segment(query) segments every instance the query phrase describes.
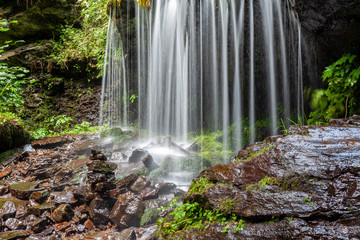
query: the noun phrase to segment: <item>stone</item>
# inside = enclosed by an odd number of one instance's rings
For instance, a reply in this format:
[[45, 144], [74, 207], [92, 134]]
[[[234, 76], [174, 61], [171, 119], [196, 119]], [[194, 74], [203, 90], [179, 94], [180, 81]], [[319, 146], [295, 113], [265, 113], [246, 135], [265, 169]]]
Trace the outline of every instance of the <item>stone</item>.
[[24, 199], [28, 199], [31, 194], [39, 184], [38, 182], [17, 182], [19, 183], [12, 184], [9, 188], [12, 195], [13, 196], [17, 198]]
[[25, 130], [19, 122], [18, 120], [14, 119], [8, 119], [4, 117], [0, 114], [0, 152], [2, 152], [19, 147], [20, 147], [26, 144], [32, 140], [32, 138], [30, 134]]
[[133, 193], [129, 192], [119, 195], [119, 196], [115, 204], [110, 213], [109, 217], [113, 223], [114, 223], [121, 229], [122, 229], [134, 226], [135, 227], [139, 226], [140, 222], [140, 219], [142, 215], [144, 210], [144, 206], [142, 200]]
[[29, 199], [33, 200], [39, 203], [42, 203], [48, 196], [49, 198], [49, 194], [50, 194], [48, 190], [42, 190], [44, 191], [40, 191], [32, 192]]
[[62, 223], [58, 223], [54, 225], [54, 230], [57, 231], [63, 231], [72, 225], [70, 224], [72, 223], [66, 222], [60, 222]]
[[88, 186], [84, 185], [83, 185], [79, 186], [79, 187], [75, 189], [73, 194], [75, 199], [79, 201], [85, 202], [87, 198], [87, 194], [88, 195], [90, 190]]
[[51, 202], [55, 203], [56, 204], [73, 204], [77, 202], [78, 201], [74, 198], [74, 194], [69, 192], [64, 192], [64, 191], [62, 192], [51, 192], [50, 196]]
[[146, 188], [151, 185], [150, 179], [144, 176], [139, 176], [135, 182], [131, 185], [130, 190], [134, 192], [138, 193], [142, 191]]
[[24, 229], [26, 227], [23, 222], [15, 218], [10, 218], [5, 221], [4, 226], [5, 226], [10, 229], [13, 230], [17, 230]]
[[112, 199], [105, 199], [97, 197], [91, 201], [91, 202], [88, 210], [93, 223], [96, 225], [106, 225], [110, 220], [109, 218], [110, 210], [113, 205], [114, 200]]
[[7, 240], [22, 239], [27, 237], [31, 234], [27, 231], [23, 230], [14, 230], [16, 231], [0, 232], [0, 239], [5, 240]]
[[149, 171], [152, 171], [159, 168], [159, 165], [156, 164], [153, 159], [151, 155], [150, 154], [146, 155], [143, 159], [142, 157], [142, 161], [145, 166], [145, 167], [149, 169]]
[[117, 164], [109, 162], [103, 162], [99, 160], [95, 160], [88, 164], [88, 170], [97, 173], [111, 173], [115, 170], [117, 169]]
[[118, 189], [127, 188], [127, 189], [130, 188], [131, 185], [135, 182], [138, 177], [138, 175], [136, 174], [131, 174], [121, 179], [116, 182], [116, 186]]
[[148, 152], [146, 150], [140, 149], [135, 149], [132, 153], [132, 154], [129, 158], [129, 163], [134, 163], [142, 161], [142, 159], [148, 155]]
[[159, 193], [159, 189], [157, 188], [147, 188], [143, 190], [139, 195], [139, 196], [142, 200], [155, 199], [158, 197]]
[[74, 215], [74, 213], [72, 207], [68, 204], [62, 204], [54, 210], [52, 214], [53, 219], [58, 222], [70, 221]]
[[94, 225], [90, 219], [89, 219], [85, 221], [84, 224], [85, 228], [89, 230], [90, 230], [94, 228]]
[[55, 149], [53, 148], [59, 147], [65, 144], [72, 142], [72, 139], [68, 137], [64, 136], [60, 136], [62, 137], [49, 137], [45, 138], [35, 141], [31, 144], [34, 149]]
[[176, 184], [172, 183], [162, 183], [164, 184], [160, 184], [159, 189], [159, 195], [165, 195], [171, 193], [175, 190], [176, 186]]
[[0, 218], [4, 220], [15, 217], [16, 212], [17, 210], [15, 204], [11, 201], [6, 201], [4, 205], [1, 207], [0, 212]]
[[1, 179], [11, 174], [12, 173], [12, 169], [11, 168], [7, 168], [9, 169], [6, 169], [1, 172], [0, 173], [0, 179]]
[[29, 223], [29, 225], [32, 231], [36, 233], [39, 233], [46, 229], [50, 224], [51, 223], [47, 217], [42, 216], [42, 217], [38, 218], [37, 219]]
[[55, 204], [53, 203], [45, 203], [37, 206], [29, 207], [27, 211], [29, 215], [30, 214], [33, 214], [37, 216], [39, 216], [43, 214], [43, 213], [47, 211], [51, 212], [54, 208], [55, 210]]

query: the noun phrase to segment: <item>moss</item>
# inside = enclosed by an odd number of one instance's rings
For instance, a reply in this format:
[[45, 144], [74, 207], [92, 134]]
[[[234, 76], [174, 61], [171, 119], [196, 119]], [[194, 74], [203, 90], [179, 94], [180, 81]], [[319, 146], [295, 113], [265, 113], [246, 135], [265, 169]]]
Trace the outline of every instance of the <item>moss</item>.
[[274, 145], [270, 145], [266, 147], [265, 147], [261, 150], [257, 152], [253, 152], [249, 153], [248, 157], [246, 159], [238, 158], [236, 159], [238, 162], [249, 161], [262, 154], [274, 148]]
[[6, 160], [10, 157], [14, 155], [16, 152], [15, 150], [9, 150], [7, 151], [6, 151], [0, 154], [0, 163]]
[[219, 210], [220, 211], [224, 213], [229, 214], [232, 212], [233, 208], [235, 205], [236, 200], [234, 199], [233, 199], [226, 198], [222, 199], [220, 203]]
[[215, 184], [209, 181], [204, 177], [205, 178], [200, 178], [195, 181], [192, 182], [189, 188], [188, 193], [189, 194], [195, 194], [197, 193], [202, 194], [209, 188], [215, 185]]

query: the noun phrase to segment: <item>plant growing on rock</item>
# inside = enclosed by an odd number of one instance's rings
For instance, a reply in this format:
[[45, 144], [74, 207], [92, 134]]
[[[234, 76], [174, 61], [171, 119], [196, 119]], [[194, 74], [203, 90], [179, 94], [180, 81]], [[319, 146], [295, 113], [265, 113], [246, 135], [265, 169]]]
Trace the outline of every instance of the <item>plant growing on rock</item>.
[[172, 211], [168, 214], [174, 218], [170, 221], [167, 221], [167, 217], [159, 218], [157, 222], [158, 226], [157, 234], [161, 236], [166, 238], [172, 234], [181, 231], [186, 231], [189, 229], [196, 228], [200, 230], [200, 231], [205, 230], [208, 225], [215, 223], [220, 223], [224, 228], [222, 232], [226, 234], [229, 230], [233, 227], [236, 232], [243, 230], [244, 226], [244, 221], [233, 214], [229, 215], [222, 213], [219, 211], [214, 211], [210, 209], [206, 209], [201, 206], [198, 202], [191, 203], [187, 202], [182, 204], [178, 202], [178, 199], [176, 198], [169, 203], [167, 207], [160, 208], [161, 211], [170, 212], [168, 211]]

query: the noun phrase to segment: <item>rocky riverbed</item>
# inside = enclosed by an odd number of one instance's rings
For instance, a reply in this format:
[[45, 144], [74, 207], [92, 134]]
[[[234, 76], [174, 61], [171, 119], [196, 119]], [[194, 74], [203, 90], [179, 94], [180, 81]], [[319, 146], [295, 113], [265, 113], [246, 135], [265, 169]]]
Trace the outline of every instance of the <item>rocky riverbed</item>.
[[[250, 145], [235, 156], [230, 164], [220, 165], [209, 168], [200, 173], [197, 179], [205, 179], [212, 184], [200, 193], [194, 192], [186, 194], [173, 183], [162, 181], [164, 165], [156, 163], [150, 153], [143, 149], [115, 148], [112, 142], [102, 141], [93, 136], [73, 135], [43, 139], [34, 142], [29, 146], [3, 163], [0, 169], [0, 239], [157, 239], [155, 232], [157, 218], [162, 215], [157, 208], [167, 205], [172, 198], [181, 196], [185, 202], [197, 202], [206, 209], [234, 214], [246, 222], [243, 231], [238, 231], [230, 224], [226, 233], [222, 223], [212, 223], [203, 231], [193, 229], [168, 236], [168, 239], [350, 239], [360, 239], [360, 117], [356, 116], [348, 119], [334, 120], [327, 126], [293, 126], [288, 130], [287, 135], [270, 137], [261, 142]], [[113, 158], [122, 159], [122, 163], [114, 162]], [[179, 150], [187, 152], [178, 146], [172, 145]]]
[[[185, 192], [181, 190], [173, 183], [163, 181], [154, 174], [147, 177], [140, 173], [163, 172], [153, 160], [151, 155], [143, 149], [127, 149], [113, 151], [113, 143], [109, 143], [94, 136], [78, 135], [65, 136], [41, 139], [25, 147], [26, 151], [20, 152], [2, 164], [0, 172], [0, 216], [1, 220], [0, 229], [0, 239], [153, 239], [156, 228], [155, 224], [159, 213], [157, 209], [161, 206], [166, 206], [171, 199], [177, 196], [181, 197]], [[123, 163], [117, 163], [109, 160], [115, 158], [122, 159]], [[95, 149], [103, 149], [104, 153], [100, 151]]]

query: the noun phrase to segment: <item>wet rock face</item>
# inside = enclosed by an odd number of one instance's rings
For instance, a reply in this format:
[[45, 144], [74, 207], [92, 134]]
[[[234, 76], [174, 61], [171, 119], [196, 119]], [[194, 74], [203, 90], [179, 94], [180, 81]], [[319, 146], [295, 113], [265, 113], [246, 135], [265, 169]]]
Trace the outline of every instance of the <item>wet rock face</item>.
[[[350, 119], [333, 121], [333, 125], [317, 127], [311, 126], [294, 126], [289, 129], [290, 135], [275, 138], [267, 143], [257, 143], [240, 152], [231, 164], [215, 166], [204, 171], [198, 176], [215, 184], [205, 188], [204, 192], [195, 192], [184, 196], [184, 201], [199, 202], [201, 206], [225, 213], [233, 213], [251, 224], [245, 226], [245, 230], [238, 233], [233, 232], [220, 236], [222, 228], [214, 224], [204, 232], [195, 231], [177, 236], [186, 239], [191, 236], [202, 237], [210, 237], [214, 239], [305, 239], [346, 239], [359, 238], [360, 231], [359, 220], [360, 194], [360, 179], [358, 175], [360, 168], [360, 130], [355, 117]], [[269, 225], [268, 221], [274, 222]]]
[[110, 218], [112, 222], [116, 224], [119, 228], [125, 228], [133, 226], [139, 226], [140, 222], [140, 219], [143, 213], [144, 209], [144, 205], [141, 199], [137, 197], [134, 193], [129, 192], [119, 196], [116, 203], [110, 213]]
[[[318, 70], [323, 71], [324, 67], [329, 65], [339, 58], [345, 53], [360, 54], [360, 50], [358, 46], [360, 39], [360, 2], [357, 0], [339, 0], [325, 1], [303, 0], [295, 0], [294, 8], [299, 15], [304, 34], [307, 35], [310, 41], [308, 41], [312, 46], [311, 52], [313, 51], [318, 64]], [[321, 76], [320, 71], [318, 76]]]
[[32, 138], [28, 132], [24, 130], [22, 126], [15, 120], [4, 120], [0, 114], [0, 121], [1, 119], [0, 128], [0, 153], [4, 151], [18, 147], [20, 147], [25, 144], [31, 141], [33, 139]]

